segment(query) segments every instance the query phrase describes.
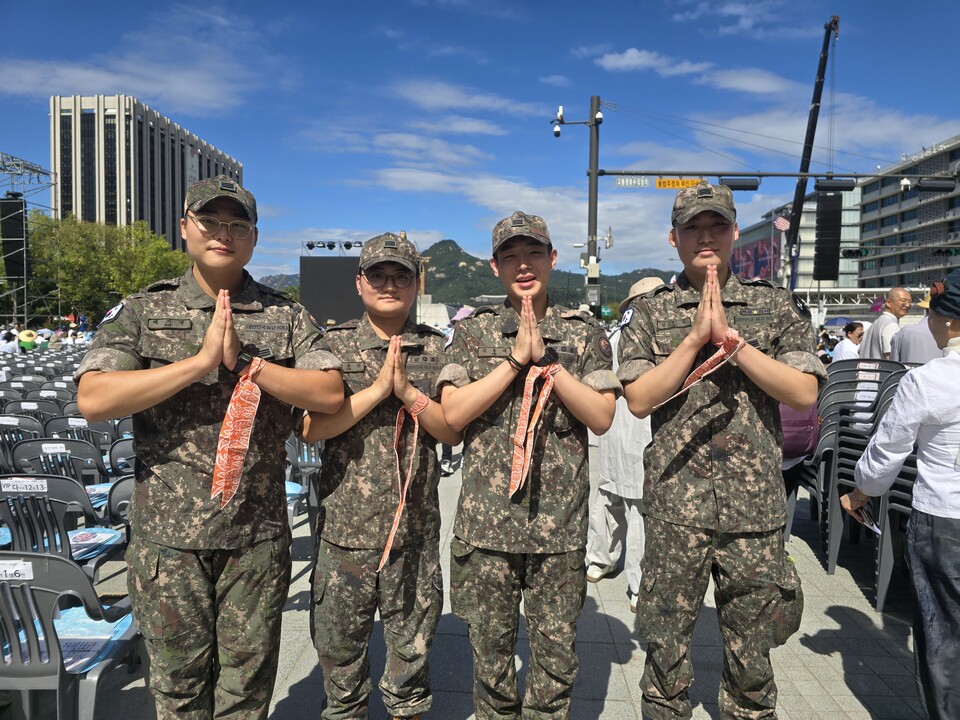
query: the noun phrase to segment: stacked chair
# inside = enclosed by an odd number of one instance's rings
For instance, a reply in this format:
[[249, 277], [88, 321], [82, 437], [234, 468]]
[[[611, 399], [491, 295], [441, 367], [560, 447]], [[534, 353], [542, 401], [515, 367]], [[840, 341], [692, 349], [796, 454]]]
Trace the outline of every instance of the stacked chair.
[[126, 513], [132, 491], [133, 441], [128, 438], [125, 453], [127, 474], [116, 472], [110, 462], [110, 449], [119, 437], [116, 422], [88, 423], [77, 411], [75, 386], [71, 377], [83, 354], [73, 349], [65, 351], [37, 351], [8, 358], [0, 369], [0, 447], [0, 546], [9, 546], [0, 551], [0, 646], [4, 651], [4, 669], [0, 676], [0, 689], [11, 690], [15, 708], [31, 718], [34, 690], [56, 690], [58, 718], [93, 718], [97, 684], [104, 672], [125, 661], [131, 671], [140, 655], [140, 636], [131, 616], [128, 598], [109, 608], [101, 602], [94, 587], [100, 567], [109, 559], [121, 559], [130, 537]]
[[[841, 508], [840, 497], [855, 487], [854, 473], [856, 465], [894, 397], [899, 381], [909, 368], [899, 363], [885, 360], [860, 359], [835, 362], [828, 366], [828, 381], [821, 389], [818, 404], [821, 423], [821, 432], [817, 450], [808, 463], [809, 470], [815, 474], [821, 508], [821, 549], [825, 552], [827, 574], [835, 573], [841, 547], [845, 525], [849, 527], [850, 542], [859, 542], [862, 527]], [[916, 477], [916, 453], [915, 449], [905, 463], [890, 491], [872, 503], [872, 509], [881, 532], [876, 544], [875, 580], [877, 611], [883, 610], [897, 551], [901, 546], [905, 522], [911, 511], [912, 488]]]

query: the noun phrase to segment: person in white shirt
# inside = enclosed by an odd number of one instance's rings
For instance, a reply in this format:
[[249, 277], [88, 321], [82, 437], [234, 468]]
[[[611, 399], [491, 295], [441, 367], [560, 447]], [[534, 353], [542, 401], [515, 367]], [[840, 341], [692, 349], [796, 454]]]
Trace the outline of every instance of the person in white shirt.
[[859, 357], [870, 359], [889, 359], [892, 339], [899, 329], [900, 318], [905, 317], [911, 306], [911, 295], [907, 290], [901, 287], [896, 287], [887, 292], [884, 302], [884, 310], [880, 316], [865, 333], [859, 351]]
[[960, 391], [960, 270], [952, 271], [943, 283], [933, 284], [928, 327], [944, 355], [908, 372], [901, 380], [893, 400], [855, 469], [856, 489], [840, 499], [845, 510], [862, 522], [859, 509], [873, 497], [882, 495], [892, 486], [905, 459], [917, 445], [917, 479], [913, 489], [912, 512], [907, 529], [907, 552], [915, 599], [914, 644], [922, 700], [931, 719], [960, 717], [960, 403], [956, 402]]
[[925, 316], [915, 324], [905, 327], [895, 334], [891, 342], [891, 359], [903, 363], [914, 365], [920, 365], [942, 356], [942, 352], [936, 343], [929, 329], [929, 314], [930, 292], [916, 305], [926, 310]]
[[[598, 438], [598, 489], [590, 504], [589, 525], [586, 555], [587, 581], [596, 583], [615, 571], [622, 556], [627, 583], [627, 593], [631, 609], [635, 613], [642, 575], [641, 566], [645, 545], [645, 534], [642, 509], [644, 475], [643, 458], [644, 449], [652, 440], [650, 418], [638, 419], [630, 413], [625, 399], [621, 397], [616, 400], [617, 409], [609, 431]], [[618, 305], [623, 318], [610, 335], [614, 370], [618, 368], [617, 356], [620, 328], [631, 321], [633, 310], [627, 307], [636, 298], [652, 291], [664, 284], [659, 277], [646, 277], [631, 286], [628, 297]]]
[[852, 359], [859, 359], [859, 347], [864, 334], [864, 327], [862, 322], [850, 322], [845, 325], [843, 329], [845, 337], [836, 345], [833, 351], [833, 361]]
[[19, 348], [16, 335], [9, 331], [5, 331], [0, 338], [0, 352], [11, 353], [15, 354], [19, 352]]

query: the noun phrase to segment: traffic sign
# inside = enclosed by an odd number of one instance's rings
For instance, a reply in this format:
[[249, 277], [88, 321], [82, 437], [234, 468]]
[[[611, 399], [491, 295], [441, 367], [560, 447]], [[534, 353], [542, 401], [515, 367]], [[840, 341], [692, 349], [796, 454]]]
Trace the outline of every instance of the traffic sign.
[[677, 190], [696, 186], [696, 185], [702, 181], [698, 178], [657, 178], [655, 184], [655, 189], [664, 189]]
[[616, 187], [641, 187], [645, 188], [650, 186], [649, 178], [644, 176], [618, 176], [616, 179]]

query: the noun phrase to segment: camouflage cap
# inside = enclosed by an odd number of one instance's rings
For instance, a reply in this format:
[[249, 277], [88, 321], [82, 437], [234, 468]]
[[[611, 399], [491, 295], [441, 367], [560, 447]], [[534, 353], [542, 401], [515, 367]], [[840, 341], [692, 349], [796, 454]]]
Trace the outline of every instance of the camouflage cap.
[[376, 264], [384, 262], [393, 262], [398, 263], [416, 273], [419, 271], [420, 255], [415, 246], [407, 238], [405, 232], [398, 236], [392, 233], [384, 233], [364, 242], [360, 257], [360, 269], [365, 270]]
[[725, 185], [713, 185], [705, 180], [692, 187], [681, 189], [676, 196], [672, 213], [672, 226], [685, 223], [698, 214], [705, 211], [712, 211], [719, 214], [731, 222], [736, 222], [736, 210], [731, 190]]
[[492, 234], [492, 249], [494, 256], [500, 246], [514, 237], [520, 236], [529, 237], [540, 242], [545, 245], [549, 245], [551, 241], [548, 229], [542, 217], [526, 214], [520, 211], [516, 211], [510, 216], [499, 221], [494, 228]]
[[256, 201], [252, 193], [245, 189], [236, 181], [223, 174], [212, 178], [207, 178], [193, 183], [187, 190], [184, 203], [184, 212], [190, 211], [197, 212], [214, 199], [223, 197], [234, 200], [241, 205], [251, 222], [256, 223], [258, 219]]

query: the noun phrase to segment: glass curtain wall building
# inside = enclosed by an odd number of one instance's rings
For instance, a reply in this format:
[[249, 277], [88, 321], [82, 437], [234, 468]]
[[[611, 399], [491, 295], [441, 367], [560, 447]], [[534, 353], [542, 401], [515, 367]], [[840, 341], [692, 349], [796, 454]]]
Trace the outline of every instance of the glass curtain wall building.
[[178, 225], [186, 188], [194, 181], [222, 173], [242, 183], [243, 164], [132, 97], [124, 95], [98, 96], [53, 96], [50, 101], [51, 165], [55, 180], [50, 194], [55, 218], [72, 214], [82, 220], [124, 226], [144, 219], [156, 234], [166, 237], [173, 248], [183, 249]]

